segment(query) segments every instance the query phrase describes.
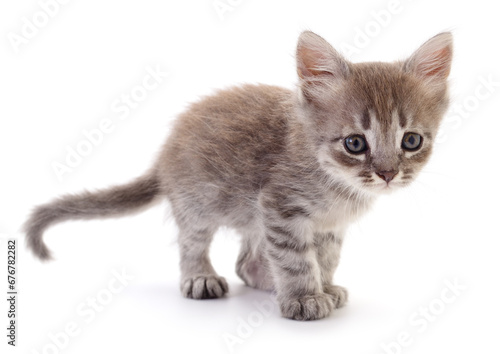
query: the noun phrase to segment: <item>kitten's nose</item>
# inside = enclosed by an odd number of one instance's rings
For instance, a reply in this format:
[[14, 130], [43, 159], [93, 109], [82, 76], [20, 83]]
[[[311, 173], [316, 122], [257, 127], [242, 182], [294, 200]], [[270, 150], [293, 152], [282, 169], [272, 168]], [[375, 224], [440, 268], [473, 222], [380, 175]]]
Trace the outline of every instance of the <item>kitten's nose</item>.
[[391, 170], [393, 171], [384, 171], [376, 172], [377, 175], [382, 179], [388, 183], [397, 175], [399, 171], [395, 170]]

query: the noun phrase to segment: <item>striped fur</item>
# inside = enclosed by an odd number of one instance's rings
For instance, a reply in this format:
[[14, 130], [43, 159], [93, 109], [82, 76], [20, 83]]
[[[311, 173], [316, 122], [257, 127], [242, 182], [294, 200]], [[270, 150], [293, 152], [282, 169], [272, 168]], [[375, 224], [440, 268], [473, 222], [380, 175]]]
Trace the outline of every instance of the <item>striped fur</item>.
[[[194, 104], [180, 116], [157, 161], [151, 171], [130, 184], [98, 192], [67, 196], [36, 208], [25, 224], [28, 246], [39, 258], [48, 259], [51, 255], [42, 240], [42, 233], [50, 226], [62, 220], [117, 216], [139, 210], [162, 198], [168, 199], [179, 228], [179, 241], [182, 294], [190, 299], [221, 298], [228, 290], [227, 282], [214, 271], [209, 256], [209, 247], [215, 232], [222, 226], [233, 227], [242, 234], [242, 244], [236, 267], [237, 273], [248, 286], [276, 291], [283, 317], [299, 320], [321, 319], [347, 301], [347, 290], [332, 283], [339, 258], [344, 232], [351, 222], [367, 210], [378, 195], [411, 183], [429, 158], [440, 121], [448, 105], [447, 82], [451, 58], [451, 34], [443, 33], [429, 40], [405, 62], [355, 64], [347, 61], [322, 38], [310, 32], [304, 32], [299, 39], [297, 50], [298, 89], [294, 91], [268, 85], [246, 85], [219, 92]], [[419, 133], [424, 139], [419, 151], [403, 151], [401, 144], [405, 132]], [[349, 153], [344, 140], [351, 135], [364, 136], [368, 148], [360, 154]], [[392, 180], [381, 180], [390, 174]]]

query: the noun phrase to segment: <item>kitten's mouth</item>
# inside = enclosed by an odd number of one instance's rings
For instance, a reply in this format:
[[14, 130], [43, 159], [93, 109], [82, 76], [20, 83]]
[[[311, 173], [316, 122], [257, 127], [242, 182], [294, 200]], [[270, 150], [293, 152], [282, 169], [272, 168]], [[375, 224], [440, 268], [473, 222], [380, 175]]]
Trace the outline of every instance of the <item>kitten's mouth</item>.
[[370, 189], [380, 194], [387, 194], [392, 192], [402, 187], [401, 183], [396, 182], [392, 181], [388, 183], [378, 183], [374, 185], [372, 185]]

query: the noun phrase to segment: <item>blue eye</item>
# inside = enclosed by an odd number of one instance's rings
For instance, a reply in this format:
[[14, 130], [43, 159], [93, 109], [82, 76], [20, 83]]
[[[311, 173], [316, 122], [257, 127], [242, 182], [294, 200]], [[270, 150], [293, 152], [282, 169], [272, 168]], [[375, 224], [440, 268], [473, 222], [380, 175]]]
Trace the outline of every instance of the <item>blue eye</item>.
[[367, 150], [367, 143], [364, 137], [360, 135], [354, 135], [347, 137], [344, 144], [347, 151], [353, 154], [359, 154]]
[[405, 133], [405, 134], [402, 141], [402, 148], [408, 151], [415, 151], [419, 149], [421, 147], [423, 139], [420, 135], [416, 133], [408, 132], [409, 133]]

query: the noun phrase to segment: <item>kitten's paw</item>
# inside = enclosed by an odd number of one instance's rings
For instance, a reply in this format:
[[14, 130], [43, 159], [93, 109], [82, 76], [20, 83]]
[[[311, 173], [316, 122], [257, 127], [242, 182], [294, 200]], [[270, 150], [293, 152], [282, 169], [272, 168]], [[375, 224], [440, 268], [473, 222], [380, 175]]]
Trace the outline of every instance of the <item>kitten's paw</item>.
[[280, 307], [283, 317], [301, 321], [314, 320], [323, 318], [329, 315], [334, 310], [334, 303], [332, 297], [326, 294], [315, 294], [313, 295], [308, 295], [293, 299], [287, 299], [280, 302]]
[[345, 288], [340, 286], [329, 284], [325, 285], [323, 285], [323, 291], [327, 294], [331, 296], [334, 303], [335, 308], [340, 308], [344, 306], [348, 300], [348, 290]]
[[181, 284], [181, 291], [183, 296], [187, 298], [198, 299], [208, 299], [219, 298], [223, 296], [228, 292], [228, 286], [225, 278], [219, 276], [213, 275], [200, 275], [184, 279]]

